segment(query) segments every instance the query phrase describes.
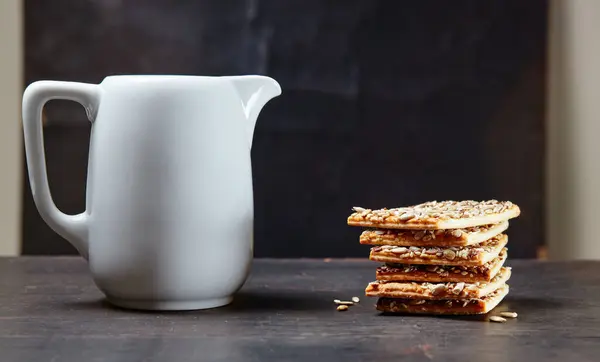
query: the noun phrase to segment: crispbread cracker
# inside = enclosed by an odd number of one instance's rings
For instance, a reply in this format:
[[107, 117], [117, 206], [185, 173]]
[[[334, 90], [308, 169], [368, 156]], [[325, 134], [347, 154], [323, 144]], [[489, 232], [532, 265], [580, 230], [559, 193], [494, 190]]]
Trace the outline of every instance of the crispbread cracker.
[[508, 220], [497, 224], [479, 226], [461, 229], [417, 230], [379, 229], [372, 229], [363, 231], [359, 239], [361, 244], [370, 245], [418, 246], [465, 246], [477, 244], [489, 239], [505, 231], [509, 225]]
[[432, 283], [426, 282], [422, 283], [408, 282], [394, 282], [376, 281], [369, 283], [365, 291], [365, 295], [371, 297], [381, 297], [434, 300], [445, 299], [468, 299], [481, 298], [497, 289], [508, 281], [511, 275], [511, 269], [508, 267], [503, 267], [497, 275], [489, 282], [484, 282], [466, 283], [462, 282], [456, 283]]
[[386, 245], [373, 247], [370, 254], [370, 260], [388, 263], [413, 264], [456, 265], [465, 266], [479, 266], [487, 263], [497, 257], [508, 241], [508, 237], [504, 233], [474, 246], [454, 247], [399, 247]]
[[408, 229], [428, 230], [465, 228], [483, 225], [497, 224], [519, 216], [520, 210], [518, 206], [509, 201], [500, 202], [496, 200], [478, 201], [467, 200], [458, 202], [454, 201], [447, 201], [439, 202], [433, 201], [407, 207], [374, 210], [358, 207], [354, 207], [355, 212], [348, 217], [347, 221], [348, 225], [375, 228]]
[[427, 282], [465, 282], [469, 283], [478, 282], [488, 282], [495, 276], [503, 265], [507, 257], [507, 249], [504, 247], [497, 257], [491, 261], [480, 266], [457, 266], [406, 264], [386, 264], [377, 268], [376, 275], [376, 280], [387, 281], [404, 281]]
[[429, 314], [442, 315], [460, 315], [483, 314], [487, 313], [497, 306], [509, 292], [509, 285], [505, 284], [483, 298], [474, 299], [456, 300], [435, 300], [413, 299], [379, 298], [376, 305], [377, 310], [387, 313]]

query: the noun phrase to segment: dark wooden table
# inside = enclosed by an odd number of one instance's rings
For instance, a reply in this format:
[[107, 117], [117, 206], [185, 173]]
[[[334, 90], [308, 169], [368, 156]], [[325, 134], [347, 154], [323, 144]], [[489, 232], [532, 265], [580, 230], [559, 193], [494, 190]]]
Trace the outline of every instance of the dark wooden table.
[[[0, 361], [53, 361], [128, 361], [345, 361], [522, 361], [600, 361], [600, 262], [556, 263], [514, 260], [510, 294], [498, 310], [515, 310], [520, 317], [503, 324], [486, 322], [486, 317], [449, 317], [383, 316], [373, 309], [374, 300], [362, 296], [365, 284], [373, 278], [375, 263], [357, 261], [257, 260], [253, 268], [253, 273], [233, 304], [223, 308], [195, 312], [147, 313], [116, 309], [106, 304], [90, 278], [86, 265], [81, 258], [28, 257], [24, 258], [0, 258]], [[337, 298], [347, 299], [353, 296], [361, 296], [361, 303], [346, 312], [337, 312], [332, 301]]]

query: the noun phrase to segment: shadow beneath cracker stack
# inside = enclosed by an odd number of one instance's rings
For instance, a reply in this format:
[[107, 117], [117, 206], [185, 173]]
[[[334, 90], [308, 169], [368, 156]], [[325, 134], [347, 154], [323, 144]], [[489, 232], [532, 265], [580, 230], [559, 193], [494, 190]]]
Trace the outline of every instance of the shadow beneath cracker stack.
[[469, 315], [452, 315], [430, 314], [402, 313], [397, 313], [381, 312], [380, 314], [381, 316], [414, 318], [430, 318], [447, 319], [469, 321], [478, 322], [487, 321], [492, 312], [487, 314]]
[[477, 322], [481, 322], [488, 321], [493, 312], [490, 312], [486, 314], [468, 315], [441, 315], [437, 316], [438, 318], [445, 319], [459, 320], [464, 321]]
[[528, 310], [551, 309], [557, 309], [562, 308], [566, 305], [564, 303], [558, 300], [545, 297], [543, 298], [535, 298], [527, 297], [511, 296], [509, 295], [493, 310], [499, 312], [513, 310], [527, 311]]
[[500, 304], [486, 314], [464, 315], [453, 315], [429, 314], [380, 312], [379, 315], [384, 316], [394, 316], [412, 318], [435, 318], [468, 321], [478, 322], [489, 321], [489, 317], [508, 311], [526, 314], [535, 313], [541, 310], [548, 310], [559, 309], [565, 307], [565, 303], [555, 299], [543, 298], [536, 298], [513, 296], [507, 296]]

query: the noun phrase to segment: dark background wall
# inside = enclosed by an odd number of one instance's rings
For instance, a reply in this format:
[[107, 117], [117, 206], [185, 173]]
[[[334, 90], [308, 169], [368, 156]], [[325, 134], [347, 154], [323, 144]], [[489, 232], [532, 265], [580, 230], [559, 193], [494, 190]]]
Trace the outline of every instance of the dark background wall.
[[[354, 204], [372, 208], [397, 206], [437, 199], [505, 199], [519, 204], [524, 212], [509, 229], [511, 257], [533, 257], [543, 240], [543, 179], [545, 55], [547, 2], [539, 0], [457, 1], [293, 0], [201, 1], [25, 0], [26, 84], [40, 79], [69, 80], [98, 83], [107, 75], [126, 73], [220, 75], [256, 73], [272, 76], [282, 84], [283, 95], [269, 103], [259, 117], [252, 152], [255, 192], [255, 255], [273, 257], [366, 257], [369, 248], [358, 244], [359, 230], [346, 227], [345, 220]], [[45, 134], [50, 183], [56, 204], [70, 214], [83, 211], [89, 128], [83, 110], [76, 105], [61, 101], [48, 104]], [[44, 224], [34, 207], [28, 185], [24, 193], [23, 251], [27, 254], [66, 254], [74, 250]]]

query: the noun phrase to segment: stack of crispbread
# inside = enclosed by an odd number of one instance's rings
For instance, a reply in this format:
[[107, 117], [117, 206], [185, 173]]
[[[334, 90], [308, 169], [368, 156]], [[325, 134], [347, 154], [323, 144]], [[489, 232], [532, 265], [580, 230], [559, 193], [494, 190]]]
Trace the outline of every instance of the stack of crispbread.
[[501, 202], [495, 200], [476, 202], [478, 201], [463, 201], [429, 202], [408, 207], [374, 210], [356, 207], [348, 219], [348, 225], [368, 228], [360, 235], [360, 244], [375, 245], [371, 250], [370, 260], [385, 263], [376, 270], [376, 281], [369, 283], [365, 291], [367, 296], [379, 297], [376, 308], [382, 312], [432, 314], [480, 314], [487, 313], [499, 304], [509, 291], [509, 287], [506, 283], [511, 275], [511, 268], [504, 266], [507, 255], [508, 236], [504, 233], [508, 227], [508, 220], [519, 216], [520, 208], [509, 201]]

